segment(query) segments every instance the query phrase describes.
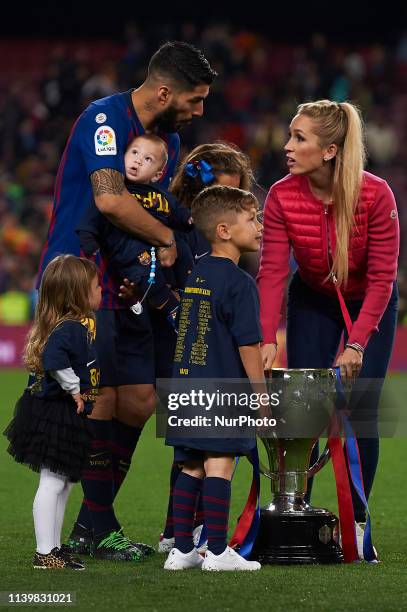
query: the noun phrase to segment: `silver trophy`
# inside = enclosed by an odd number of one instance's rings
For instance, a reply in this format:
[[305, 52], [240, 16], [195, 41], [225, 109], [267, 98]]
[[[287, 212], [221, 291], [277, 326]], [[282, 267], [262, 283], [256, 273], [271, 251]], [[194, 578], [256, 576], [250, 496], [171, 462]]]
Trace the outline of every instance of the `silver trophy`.
[[278, 392], [280, 400], [278, 408], [273, 408], [273, 416], [277, 421], [276, 429], [260, 439], [267, 450], [268, 468], [261, 464], [261, 472], [270, 479], [273, 498], [270, 504], [261, 509], [260, 526], [251, 557], [265, 564], [288, 564], [339, 563], [343, 561], [342, 549], [339, 545], [339, 522], [337, 517], [327, 509], [310, 507], [305, 501], [308, 478], [315, 475], [329, 460], [329, 450], [325, 450], [315, 464], [310, 467], [311, 452], [320, 435], [328, 429], [335, 406], [335, 375], [332, 369], [283, 369], [277, 368], [272, 370], [272, 379], [268, 382], [273, 392]]

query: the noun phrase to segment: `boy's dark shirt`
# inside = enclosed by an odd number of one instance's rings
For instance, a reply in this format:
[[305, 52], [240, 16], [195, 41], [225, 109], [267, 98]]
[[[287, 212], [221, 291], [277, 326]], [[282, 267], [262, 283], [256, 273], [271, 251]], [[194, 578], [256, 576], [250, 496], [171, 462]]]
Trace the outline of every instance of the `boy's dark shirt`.
[[201, 259], [194, 268], [188, 279], [181, 302], [179, 317], [179, 329], [176, 348], [173, 373], [175, 377], [186, 376], [193, 378], [247, 378], [240, 356], [239, 347], [260, 342], [262, 338], [259, 317], [259, 303], [256, 285], [253, 279], [229, 259], [210, 255]]
[[[250, 384], [240, 356], [239, 347], [258, 343], [262, 340], [259, 317], [259, 303], [256, 285], [253, 279], [229, 259], [209, 255], [201, 259], [194, 268], [188, 279], [182, 299], [179, 317], [179, 328], [174, 359], [173, 379], [179, 379], [173, 381], [172, 391], [185, 391], [185, 382], [189, 379], [202, 379], [202, 390], [212, 392], [219, 387], [229, 391], [250, 393]], [[218, 429], [216, 438], [212, 436], [215, 429], [211, 428], [211, 437], [206, 437], [208, 430], [203, 427], [198, 434], [192, 429], [178, 431], [168, 428], [167, 433], [166, 444], [180, 448], [225, 453], [246, 454], [255, 446], [255, 436], [253, 430], [235, 429], [232, 436], [229, 429]], [[232, 405], [227, 414], [235, 416], [247, 412], [247, 408]], [[223, 407], [208, 414], [198, 407], [198, 414], [204, 414], [213, 418], [215, 414], [221, 415]], [[187, 414], [195, 417], [196, 409], [185, 408]], [[244, 383], [240, 384], [235, 380], [226, 380], [222, 384], [216, 379], [238, 379]], [[192, 387], [201, 385], [191, 380]]]

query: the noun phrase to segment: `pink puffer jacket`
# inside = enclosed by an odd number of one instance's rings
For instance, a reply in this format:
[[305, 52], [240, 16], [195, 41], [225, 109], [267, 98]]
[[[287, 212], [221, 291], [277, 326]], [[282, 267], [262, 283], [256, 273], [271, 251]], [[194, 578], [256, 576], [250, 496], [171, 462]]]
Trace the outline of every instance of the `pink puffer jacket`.
[[[332, 265], [332, 255], [335, 251], [336, 237], [332, 206], [325, 205], [312, 194], [307, 177], [289, 175], [272, 185], [266, 200], [264, 212], [264, 232], [258, 281], [261, 309], [261, 321], [265, 343], [276, 342], [276, 334], [280, 319], [286, 280], [289, 273], [290, 247], [298, 264], [300, 275], [304, 282], [317, 291], [334, 296], [336, 292], [333, 282], [327, 279]], [[396, 204], [393, 194], [386, 181], [364, 171], [361, 192], [355, 215], [355, 226], [350, 238], [349, 257], [349, 274], [347, 286], [340, 288], [346, 300], [363, 300], [363, 305], [348, 342], [356, 342], [365, 347], [372, 333], [376, 330], [390, 298], [393, 282], [396, 278], [399, 246], [399, 228]]]

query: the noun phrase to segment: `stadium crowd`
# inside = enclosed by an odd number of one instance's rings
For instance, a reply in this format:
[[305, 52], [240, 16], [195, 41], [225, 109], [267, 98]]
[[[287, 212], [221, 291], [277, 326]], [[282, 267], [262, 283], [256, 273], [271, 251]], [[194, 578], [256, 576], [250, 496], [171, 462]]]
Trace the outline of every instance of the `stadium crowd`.
[[367, 169], [386, 179], [394, 190], [399, 209], [402, 241], [400, 259], [400, 322], [407, 323], [407, 247], [403, 240], [407, 227], [407, 152], [404, 142], [407, 135], [407, 33], [401, 35], [395, 46], [330, 44], [322, 34], [315, 34], [307, 44], [277, 44], [258, 32], [239, 30], [222, 24], [212, 25], [200, 30], [193, 23], [185, 23], [173, 30], [168, 26], [140, 30], [136, 24], [128, 24], [124, 43], [87, 41], [88, 42], [13, 41], [3, 42], [10, 53], [0, 53], [0, 234], [0, 324], [25, 323], [32, 315], [35, 297], [34, 284], [42, 247], [45, 241], [51, 211], [54, 179], [62, 151], [75, 118], [92, 100], [137, 86], [143, 80], [146, 62], [153, 49], [167, 39], [176, 38], [195, 44], [203, 50], [220, 76], [214, 84], [205, 106], [205, 116], [182, 133], [183, 153], [199, 143], [221, 139], [234, 142], [250, 156], [258, 185], [258, 195], [265, 194], [269, 186], [287, 172], [283, 148], [286, 139], [289, 120], [299, 102], [327, 97], [338, 101], [351, 100], [361, 107], [366, 124], [366, 141], [369, 155]]

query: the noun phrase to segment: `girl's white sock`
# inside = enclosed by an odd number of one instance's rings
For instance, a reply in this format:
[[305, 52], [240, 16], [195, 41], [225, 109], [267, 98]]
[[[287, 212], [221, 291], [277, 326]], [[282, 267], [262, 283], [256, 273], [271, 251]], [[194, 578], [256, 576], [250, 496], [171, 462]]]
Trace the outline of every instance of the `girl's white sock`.
[[66, 482], [63, 491], [58, 495], [57, 502], [56, 514], [55, 525], [55, 531], [54, 538], [55, 544], [59, 549], [61, 546], [61, 534], [64, 518], [65, 511], [68, 499], [74, 483]]
[[40, 482], [34, 499], [33, 510], [34, 523], [37, 547], [37, 552], [41, 554], [48, 554], [56, 545], [55, 539], [58, 498], [63, 491], [67, 482], [67, 477], [55, 473], [46, 468], [42, 468], [40, 474]]

